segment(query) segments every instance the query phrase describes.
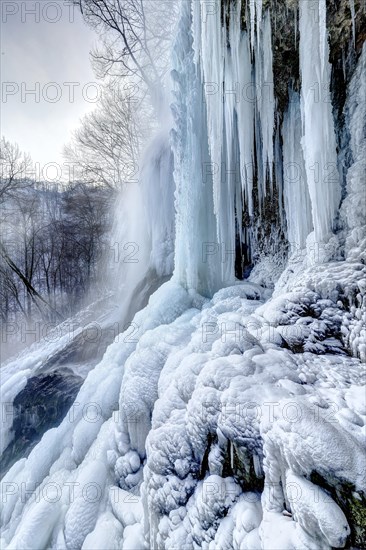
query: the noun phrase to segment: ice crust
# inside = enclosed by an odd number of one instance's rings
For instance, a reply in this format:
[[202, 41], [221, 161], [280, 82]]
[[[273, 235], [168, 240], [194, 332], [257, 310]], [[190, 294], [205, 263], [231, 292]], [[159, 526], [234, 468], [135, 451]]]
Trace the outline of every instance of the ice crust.
[[[47, 432], [28, 458], [16, 463], [3, 480], [3, 542], [7, 548], [99, 548], [100, 541], [107, 536], [111, 547], [216, 548], [269, 548], [267, 541], [278, 531], [282, 548], [321, 548], [343, 547], [349, 533], [349, 526], [342, 510], [310, 477], [313, 472], [353, 486], [358, 493], [366, 490], [365, 435], [366, 407], [364, 400], [365, 384], [358, 359], [327, 352], [319, 355], [313, 352], [293, 353], [285, 347], [281, 329], [293, 326], [303, 312], [304, 303], [296, 293], [288, 294], [279, 305], [277, 297], [264, 302], [266, 291], [251, 283], [242, 283], [219, 291], [210, 301], [169, 281], [152, 297], [146, 309], [136, 314], [135, 321], [142, 327], [138, 344], [114, 343], [107, 351], [101, 363], [88, 376], [76, 400], [73, 413], [57, 428]], [[89, 422], [80, 414], [83, 403], [100, 403], [103, 414], [98, 422]], [[260, 480], [257, 491], [252, 490], [255, 479]], [[95, 491], [86, 498], [85, 487]], [[55, 498], [61, 487], [61, 498]]]

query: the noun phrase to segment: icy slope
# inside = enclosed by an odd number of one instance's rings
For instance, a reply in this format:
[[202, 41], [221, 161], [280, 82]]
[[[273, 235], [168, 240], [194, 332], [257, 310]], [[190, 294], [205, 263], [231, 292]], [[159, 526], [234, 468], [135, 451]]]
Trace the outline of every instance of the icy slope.
[[[211, 301], [203, 300], [168, 282], [152, 297], [148, 306], [134, 318], [141, 328], [138, 343], [115, 343], [108, 350], [101, 364], [89, 374], [69, 414], [59, 428], [48, 432], [26, 460], [21, 461], [10, 470], [3, 481], [3, 538], [7, 548], [101, 548], [100, 541], [107, 536], [112, 548], [202, 548], [273, 548], [272, 539], [278, 540], [278, 548], [321, 548], [344, 547], [351, 527], [356, 538], [355, 520], [337, 497], [347, 487], [353, 487], [352, 499], [361, 498], [366, 488], [364, 443], [366, 414], [365, 387], [359, 360], [336, 354], [292, 353], [281, 334], [283, 327], [294, 327], [303, 314], [295, 300], [284, 299], [281, 309], [274, 299], [263, 304], [263, 290], [254, 284], [245, 283], [219, 291]], [[321, 488], [318, 479], [325, 479], [332, 496]]]
[[[365, 391], [364, 371], [357, 360], [328, 353], [320, 356], [310, 352], [295, 354], [285, 349], [280, 327], [293, 327], [295, 318], [300, 317], [297, 305], [284, 298], [281, 319], [267, 321], [274, 309], [272, 301], [253, 311], [253, 302], [245, 298], [248, 288], [245, 284], [219, 292], [195, 320], [197, 328], [181, 360], [182, 351], [170, 356], [162, 373], [158, 399], [154, 410], [152, 428], [147, 441], [147, 466], [145, 470], [144, 493], [148, 503], [150, 536], [157, 547], [211, 548], [273, 548], [274, 541], [278, 540], [278, 548], [318, 548], [343, 547], [350, 532], [348, 522], [340, 508], [327, 493], [309, 481], [315, 472], [333, 484], [350, 483], [358, 493], [365, 492], [365, 403], [361, 404]], [[244, 525], [237, 525], [235, 507], [239, 501]], [[261, 506], [254, 515], [253, 506], [261, 497]], [[252, 517], [246, 529], [244, 518], [247, 513]], [[256, 495], [246, 493], [255, 490]]]
[[[91, 531], [100, 512], [108, 499], [108, 488], [116, 477], [108, 466], [108, 459], [117, 447], [114, 441], [114, 424], [111, 420], [112, 411], [118, 410], [118, 398], [124, 370], [123, 366], [137, 345], [137, 339], [148, 330], [170, 323], [190, 306], [192, 300], [184, 290], [172, 285], [155, 293], [146, 310], [136, 315], [135, 321], [140, 333], [131, 339], [130, 331], [109, 347], [101, 363], [89, 373], [72, 407], [60, 426], [46, 433], [39, 444], [33, 449], [28, 459], [22, 459], [9, 470], [2, 481], [3, 498], [2, 523], [5, 527], [4, 536], [8, 542], [12, 539], [21, 519], [20, 526], [10, 547], [27, 548], [41, 548], [52, 542], [54, 546], [59, 535], [68, 545], [75, 536], [73, 544], [80, 547], [86, 535]], [[90, 498], [83, 492], [89, 481], [92, 489], [99, 488], [96, 501], [94, 492]], [[84, 530], [79, 530], [79, 516], [84, 518]], [[44, 523], [44, 531], [40, 527], [39, 522]], [[144, 346], [142, 338], [138, 347]], [[120, 421], [117, 413], [116, 424]], [[64, 530], [60, 529], [64, 521]]]

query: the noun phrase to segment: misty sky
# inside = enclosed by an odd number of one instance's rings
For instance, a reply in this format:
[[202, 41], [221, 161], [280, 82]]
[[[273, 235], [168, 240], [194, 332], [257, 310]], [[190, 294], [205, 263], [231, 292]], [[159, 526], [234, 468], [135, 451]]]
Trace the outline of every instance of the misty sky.
[[[11, 141], [17, 142], [22, 150], [31, 154], [33, 160], [43, 165], [54, 162], [63, 163], [62, 151], [64, 144], [68, 142], [82, 115], [95, 108], [98, 91], [97, 81], [92, 70], [89, 52], [97, 42], [97, 35], [84, 23], [81, 15], [77, 8], [72, 8], [66, 0], [51, 1], [45, 0], [1, 1], [1, 75], [2, 83], [1, 106], [1, 134]], [[36, 90], [36, 95], [27, 93], [30, 90]]]

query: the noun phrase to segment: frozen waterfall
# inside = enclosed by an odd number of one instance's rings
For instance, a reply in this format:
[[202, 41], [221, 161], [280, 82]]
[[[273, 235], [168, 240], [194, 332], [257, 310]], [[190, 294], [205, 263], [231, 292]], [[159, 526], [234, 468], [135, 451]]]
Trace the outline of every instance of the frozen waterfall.
[[[365, 265], [366, 219], [362, 202], [366, 136], [365, 87], [366, 47], [355, 53], [357, 18], [364, 8], [353, 1], [349, 28], [350, 68], [344, 103], [337, 118], [333, 103], [327, 4], [325, 0], [278, 3], [183, 0], [171, 54], [172, 121], [147, 146], [139, 185], [127, 190], [123, 220], [117, 220], [118, 241], [139, 244], [140, 263], [127, 266], [119, 299], [124, 316], [131, 317], [133, 329], [118, 334], [98, 364], [87, 375], [72, 406], [58, 426], [46, 432], [27, 457], [19, 458], [2, 477], [1, 547], [16, 550], [219, 549], [310, 550], [365, 547], [366, 462], [365, 443], [366, 410], [364, 369], [366, 304]], [[32, 350], [4, 366], [4, 399], [9, 406], [47, 358], [59, 352], [62, 341]], [[293, 58], [278, 59], [286, 43], [279, 26], [288, 24]], [[238, 280], [236, 261], [247, 249], [249, 278]], [[12, 418], [8, 414], [2, 426], [4, 447], [13, 439]], [[340, 146], [347, 157], [346, 182], [342, 182], [338, 167]], [[293, 70], [283, 91], [280, 70]], [[314, 254], [315, 242], [328, 253]], [[143, 290], [146, 300], [137, 301]]]

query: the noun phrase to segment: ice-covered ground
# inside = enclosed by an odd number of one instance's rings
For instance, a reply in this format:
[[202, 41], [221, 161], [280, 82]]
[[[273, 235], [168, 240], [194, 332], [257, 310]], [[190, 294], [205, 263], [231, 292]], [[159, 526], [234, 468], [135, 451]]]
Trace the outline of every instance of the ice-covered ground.
[[[347, 315], [320, 286], [315, 289], [298, 289], [268, 300], [268, 292], [254, 283], [243, 283], [220, 290], [210, 301], [183, 289], [172, 281], [162, 286], [133, 320], [139, 328], [136, 341], [111, 344], [100, 364], [90, 372], [68, 415], [59, 427], [47, 432], [28, 458], [17, 462], [3, 479], [3, 545], [9, 548], [117, 548], [275, 548], [284, 549], [344, 547], [351, 528], [336, 496], [347, 486], [353, 499], [361, 498], [366, 489], [365, 434], [366, 412], [364, 371], [358, 358], [350, 357], [341, 327]], [[340, 261], [338, 273], [343, 275], [348, 263]], [[314, 270], [324, 282], [322, 266]]]

